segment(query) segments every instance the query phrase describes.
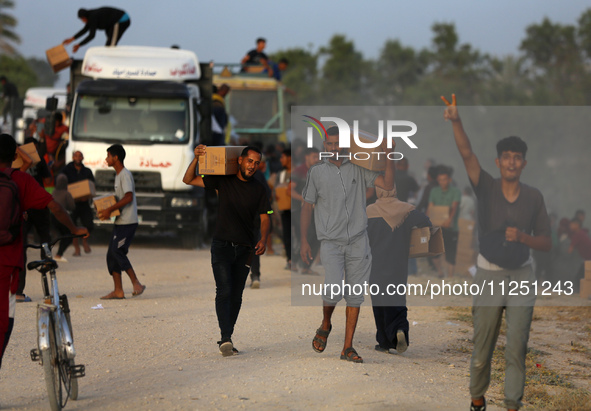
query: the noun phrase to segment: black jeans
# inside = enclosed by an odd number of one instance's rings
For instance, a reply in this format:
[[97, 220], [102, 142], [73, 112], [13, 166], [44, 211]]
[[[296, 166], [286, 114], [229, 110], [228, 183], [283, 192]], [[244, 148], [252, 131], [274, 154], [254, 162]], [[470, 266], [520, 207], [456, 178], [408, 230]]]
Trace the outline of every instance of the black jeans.
[[249, 264], [253, 253], [253, 248], [249, 246], [235, 244], [231, 242], [213, 239], [211, 247], [211, 255], [212, 267], [216, 285], [216, 297], [215, 302], [216, 308], [216, 312], [223, 342], [230, 340], [241, 308], [243, 290], [250, 270]]

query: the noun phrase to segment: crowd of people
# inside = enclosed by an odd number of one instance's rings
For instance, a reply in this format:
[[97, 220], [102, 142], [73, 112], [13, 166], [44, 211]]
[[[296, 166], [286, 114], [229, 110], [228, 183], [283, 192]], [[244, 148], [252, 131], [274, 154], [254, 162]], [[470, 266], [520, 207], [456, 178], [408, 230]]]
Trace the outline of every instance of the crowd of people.
[[[479, 254], [475, 260], [475, 281], [497, 285], [501, 279], [533, 282], [536, 278], [557, 281], [573, 280], [575, 287], [583, 276], [583, 260], [591, 260], [591, 239], [584, 225], [585, 212], [579, 209], [571, 219], [548, 215], [542, 192], [519, 181], [526, 164], [527, 144], [518, 137], [507, 137], [498, 141], [496, 163], [501, 176], [495, 179], [479, 162], [461, 121], [454, 95], [452, 102], [445, 101], [444, 119], [451, 122], [454, 139], [471, 185], [461, 190], [454, 184], [452, 166], [428, 164], [424, 181], [419, 184], [409, 171], [409, 160], [387, 161], [383, 174], [365, 169], [338, 155], [346, 153], [339, 145], [339, 127], [327, 128], [322, 150], [335, 156], [320, 161], [320, 149], [307, 147], [301, 142], [264, 144], [252, 141], [240, 154], [237, 174], [218, 176], [197, 174], [199, 158], [208, 150], [202, 143], [194, 148], [194, 158], [183, 176], [184, 184], [206, 188], [206, 200], [217, 216], [211, 230], [211, 266], [216, 285], [215, 308], [220, 330], [219, 352], [225, 357], [239, 354], [232, 339], [242, 303], [243, 293], [249, 274], [251, 289], [260, 288], [265, 275], [260, 256], [279, 252], [276, 239], [280, 239], [285, 257], [285, 271], [307, 275], [317, 275], [313, 263], [322, 264], [325, 285], [346, 284], [353, 286], [368, 282], [385, 288], [389, 284], [406, 284], [409, 275], [417, 273], [416, 261], [408, 259], [412, 228], [431, 226], [436, 217], [442, 229], [445, 254], [430, 260], [434, 272], [442, 278], [455, 276], [459, 218], [476, 222]], [[86, 253], [92, 252], [87, 239], [93, 228], [93, 214], [88, 198], [74, 200], [66, 188], [69, 183], [95, 179], [90, 169], [83, 166], [84, 154], [77, 150], [67, 165], [64, 148], [69, 126], [59, 111], [51, 120], [52, 125], [41, 130], [34, 124], [29, 128], [26, 142], [35, 143], [42, 159], [34, 166], [10, 135], [0, 134], [0, 173], [16, 185], [21, 211], [28, 215], [23, 226], [10, 242], [0, 244], [0, 346], [3, 354], [15, 320], [11, 302], [31, 300], [24, 292], [26, 278], [24, 245], [30, 230], [34, 227], [41, 241], [49, 241], [51, 231], [85, 235], [81, 245]], [[470, 368], [471, 410], [486, 410], [485, 396], [490, 380], [491, 360], [503, 314], [507, 320], [505, 402], [507, 409], [520, 409], [525, 382], [525, 358], [536, 294], [511, 296], [498, 293], [473, 297], [474, 346]], [[133, 285], [133, 296], [141, 295], [146, 288], [137, 277], [127, 254], [138, 225], [134, 178], [124, 164], [126, 149], [117, 143], [107, 149], [105, 162], [117, 172], [114, 185], [117, 203], [97, 213], [99, 219], [109, 219], [113, 211], [118, 211], [107, 253], [107, 267], [115, 289], [101, 299], [125, 299], [122, 281], [124, 271]], [[345, 335], [340, 359], [359, 364], [364, 360], [352, 345], [364, 295], [349, 291], [336, 295], [323, 293], [322, 320], [312, 339], [312, 350], [324, 353], [333, 327], [332, 318], [338, 302], [345, 299]], [[385, 298], [372, 296], [377, 352], [406, 351], [410, 343], [405, 295]], [[92, 39], [95, 29], [106, 29], [110, 44], [115, 45], [129, 24], [129, 16], [117, 9], [79, 10], [86, 27], [64, 43], [68, 43], [90, 31], [90, 36], [76, 47]], [[255, 64], [279, 81], [288, 61], [272, 62], [264, 52], [266, 39], [258, 38], [256, 47], [241, 60], [246, 72]], [[213, 135], [212, 145], [223, 145], [228, 117], [223, 104], [230, 87], [224, 85], [214, 90]], [[54, 259], [66, 263], [65, 252], [71, 241], [62, 241]], [[25, 160], [19, 171], [10, 169], [17, 154]], [[109, 16], [112, 28], [102, 27], [100, 21]], [[75, 243], [73, 256], [81, 256], [80, 244]], [[389, 153], [396, 148], [384, 145], [380, 148]]]

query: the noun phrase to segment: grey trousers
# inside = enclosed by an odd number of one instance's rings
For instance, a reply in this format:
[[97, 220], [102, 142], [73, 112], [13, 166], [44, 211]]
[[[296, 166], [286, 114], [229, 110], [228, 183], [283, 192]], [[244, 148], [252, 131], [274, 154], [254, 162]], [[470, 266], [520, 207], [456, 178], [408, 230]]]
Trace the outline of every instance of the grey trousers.
[[[511, 289], [510, 282], [515, 280], [519, 285], [523, 281], [531, 284], [536, 278], [530, 265], [516, 270], [491, 271], [478, 268], [473, 282], [481, 285], [486, 282], [486, 287], [483, 295], [474, 297], [472, 312], [473, 316], [474, 334], [473, 338], [474, 344], [470, 367], [470, 393], [472, 398], [478, 398], [483, 397], [489, 386], [491, 373], [491, 363], [502, 320], [503, 311], [505, 311], [506, 329], [505, 363], [505, 404], [507, 408], [520, 409], [523, 396], [525, 381], [525, 361], [527, 350], [527, 346], [536, 296], [533, 290], [517, 289], [520, 295], [508, 295]], [[495, 285], [491, 294], [490, 281]], [[504, 280], [504, 291], [500, 286]]]
[[[345, 283], [348, 287], [337, 295], [331, 295], [323, 292], [322, 298], [325, 302], [331, 305], [335, 305], [344, 297], [348, 307], [360, 307], [364, 300], [364, 294], [359, 292], [363, 284], [369, 280], [372, 258], [367, 233], [365, 233], [346, 245], [339, 245], [329, 241], [321, 241], [320, 255], [322, 263], [325, 270], [325, 285], [329, 286], [333, 285], [341, 287]], [[329, 288], [329, 293], [332, 288]]]

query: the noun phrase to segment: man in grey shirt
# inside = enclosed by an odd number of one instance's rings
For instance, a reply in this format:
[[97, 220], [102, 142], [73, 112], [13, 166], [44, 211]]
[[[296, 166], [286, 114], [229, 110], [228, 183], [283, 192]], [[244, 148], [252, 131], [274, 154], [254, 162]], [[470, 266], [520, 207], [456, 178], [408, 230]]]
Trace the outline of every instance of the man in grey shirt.
[[[461, 156], [471, 184], [477, 197], [479, 232], [479, 253], [474, 283], [490, 285], [493, 289], [474, 295], [472, 311], [474, 332], [473, 337], [474, 346], [470, 366], [470, 394], [472, 398], [470, 411], [486, 411], [486, 402], [484, 396], [489, 386], [491, 373], [491, 361], [498, 337], [504, 310], [506, 326], [505, 361], [505, 405], [508, 410], [518, 410], [522, 405], [526, 375], [525, 363], [530, 329], [536, 297], [536, 289], [532, 286], [536, 279], [531, 264], [530, 249], [548, 252], [551, 248], [550, 226], [543, 197], [539, 190], [520, 181], [521, 174], [526, 165], [527, 144], [517, 136], [502, 138], [497, 144], [497, 156], [495, 163], [500, 173], [500, 178], [495, 179], [483, 169], [472, 147], [459, 115], [454, 94], [451, 103], [442, 97], [447, 106], [443, 118], [451, 121], [456, 145]], [[504, 288], [505, 284], [520, 284], [519, 293], [509, 292]]]
[[120, 209], [120, 215], [116, 217], [113, 229], [113, 233], [107, 253], [107, 264], [109, 273], [113, 278], [115, 290], [100, 299], [125, 299], [121, 274], [124, 270], [128, 275], [133, 285], [132, 297], [142, 295], [146, 287], [140, 283], [127, 256], [128, 251], [138, 225], [137, 207], [134, 180], [131, 172], [125, 168], [123, 163], [126, 154], [124, 149], [119, 143], [108, 147], [106, 161], [109, 167], [113, 167], [116, 171], [115, 186], [115, 195], [117, 202], [113, 205], [99, 212], [99, 219], [104, 220], [110, 218], [112, 212]]
[[[362, 293], [348, 292], [337, 295], [328, 295], [328, 290], [332, 291], [331, 285], [349, 285], [352, 291], [355, 285], [361, 285], [368, 280], [371, 269], [371, 252], [367, 235], [367, 223], [365, 191], [367, 187], [377, 186], [389, 191], [394, 188], [394, 161], [388, 160], [385, 175], [380, 174], [355, 165], [346, 158], [347, 153], [339, 147], [339, 127], [333, 126], [328, 129], [324, 145], [325, 152], [331, 152], [333, 156], [311, 167], [308, 173], [306, 185], [302, 194], [304, 201], [301, 213], [301, 258], [306, 265], [312, 258], [311, 248], [307, 240], [308, 229], [313, 211], [318, 239], [321, 243], [320, 253], [325, 272], [325, 285], [327, 292], [323, 294], [323, 319], [321, 327], [317, 329], [312, 344], [314, 350], [319, 353], [324, 351], [331, 328], [331, 318], [337, 303], [344, 297], [346, 301], [346, 331], [344, 345], [340, 359], [359, 363], [364, 362], [352, 346], [353, 338], [362, 302], [364, 298]], [[386, 153], [395, 148], [387, 149], [385, 139], [381, 148]]]

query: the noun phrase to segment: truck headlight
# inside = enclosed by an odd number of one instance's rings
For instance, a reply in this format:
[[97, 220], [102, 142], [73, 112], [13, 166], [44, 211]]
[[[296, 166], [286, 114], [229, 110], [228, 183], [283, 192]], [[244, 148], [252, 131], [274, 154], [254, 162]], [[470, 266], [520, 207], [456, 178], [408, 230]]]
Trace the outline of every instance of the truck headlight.
[[171, 203], [171, 207], [193, 207], [197, 206], [197, 199], [195, 198], [172, 198]]

